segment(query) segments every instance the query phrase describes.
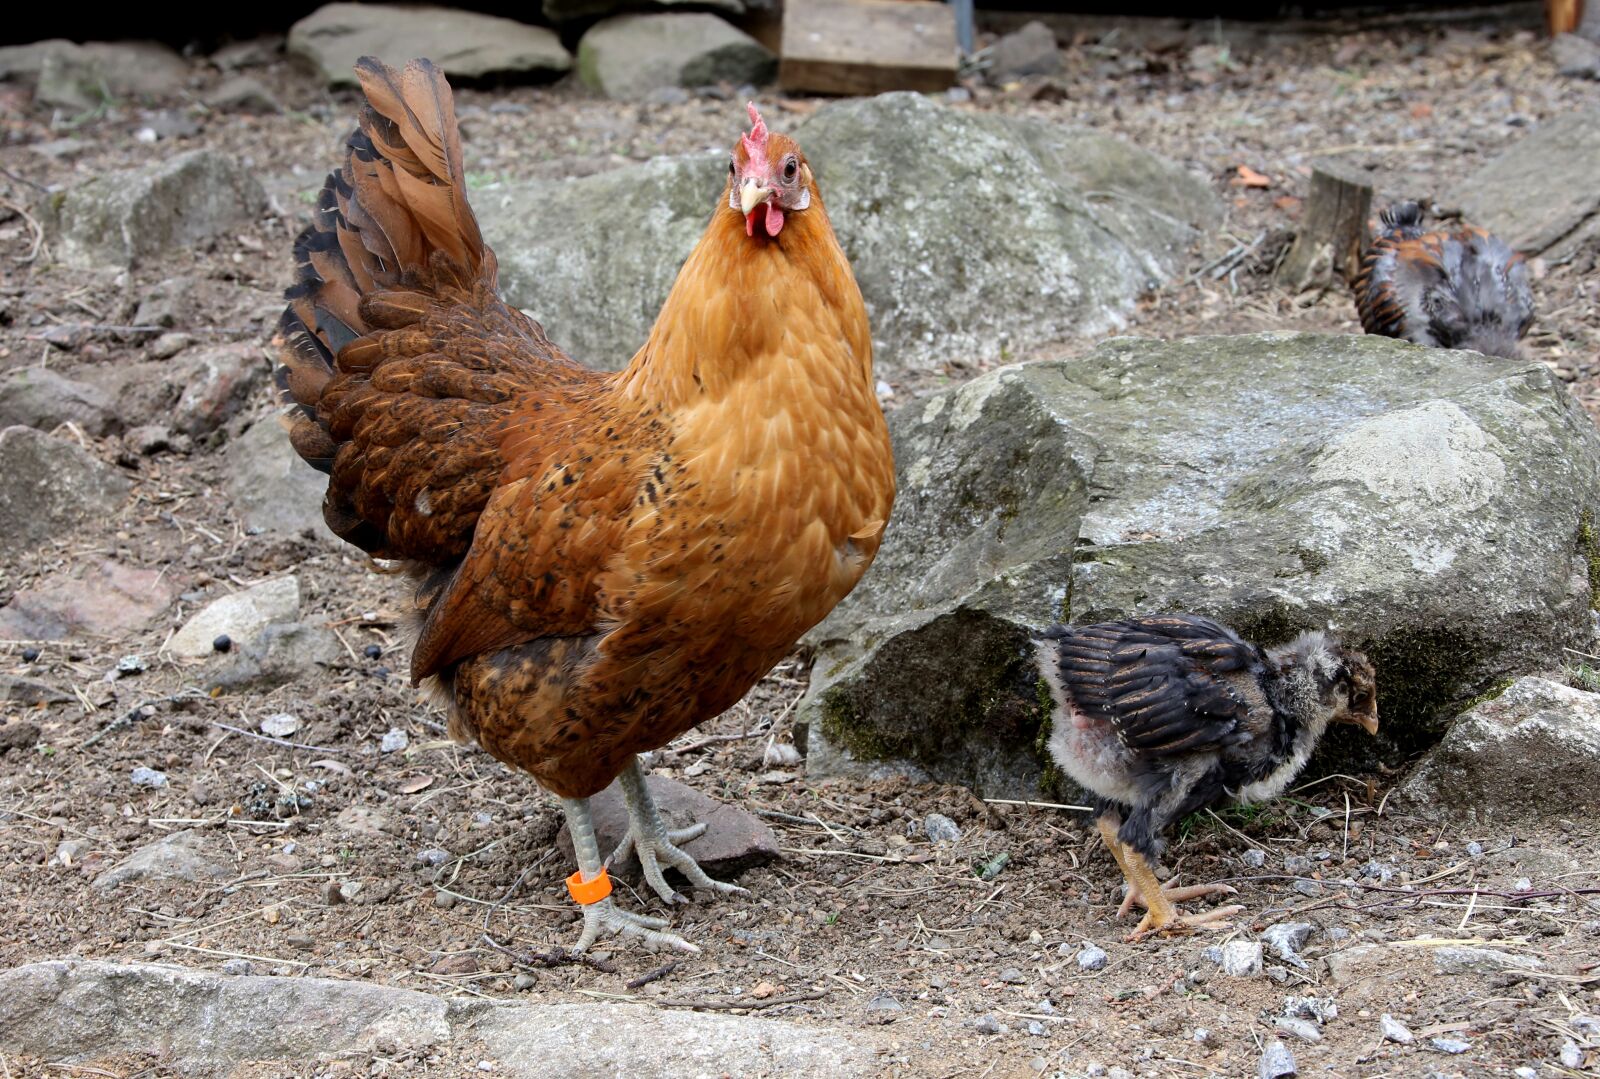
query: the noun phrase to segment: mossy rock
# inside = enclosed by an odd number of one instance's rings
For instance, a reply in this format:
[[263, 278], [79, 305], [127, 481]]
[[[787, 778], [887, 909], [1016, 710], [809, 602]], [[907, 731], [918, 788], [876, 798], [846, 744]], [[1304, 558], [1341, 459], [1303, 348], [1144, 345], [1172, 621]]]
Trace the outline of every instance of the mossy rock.
[[[1037, 737], [1042, 709], [1026, 672], [1026, 634], [1060, 619], [1088, 622], [1153, 611], [1190, 611], [1217, 617], [1266, 646], [1310, 628], [1332, 628], [1370, 653], [1378, 669], [1382, 737], [1330, 735], [1322, 763], [1355, 768], [1394, 762], [1434, 740], [1462, 704], [1503, 679], [1559, 665], [1563, 647], [1587, 644], [1598, 590], [1594, 516], [1600, 509], [1600, 433], [1544, 367], [1354, 335], [1267, 334], [1164, 342], [1117, 338], [1082, 359], [1005, 368], [902, 409], [892, 420], [901, 492], [878, 562], [856, 592], [811, 635], [819, 657], [800, 719], [810, 726], [811, 770], [820, 774], [894, 765], [995, 793], [1034, 796], [1044, 761]], [[1002, 639], [1017, 642], [1009, 658], [995, 649]]]

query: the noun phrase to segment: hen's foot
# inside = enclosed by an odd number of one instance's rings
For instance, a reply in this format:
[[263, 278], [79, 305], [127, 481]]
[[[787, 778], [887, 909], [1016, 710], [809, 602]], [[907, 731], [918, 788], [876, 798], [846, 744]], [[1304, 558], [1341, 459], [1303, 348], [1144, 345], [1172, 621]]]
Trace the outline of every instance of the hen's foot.
[[723, 894], [749, 894], [745, 888], [712, 879], [690, 855], [675, 844], [689, 842], [703, 834], [707, 826], [701, 822], [685, 829], [668, 831], [646, 785], [643, 769], [635, 758], [619, 777], [630, 823], [628, 833], [607, 862], [614, 865], [631, 851], [637, 855], [646, 882], [666, 903], [687, 902], [686, 898], [668, 884], [664, 876], [664, 868], [675, 868], [696, 888]]
[[[1193, 914], [1181, 914], [1168, 902], [1164, 891], [1162, 902], [1151, 907], [1126, 939], [1131, 942], [1139, 940], [1153, 933], [1176, 935], [1198, 929], [1219, 930], [1231, 928], [1231, 923], [1226, 920], [1246, 910], [1242, 905], [1231, 905]], [[1175, 889], [1180, 892], [1186, 889]]]
[[573, 951], [579, 953], [585, 952], [596, 940], [613, 935], [623, 938], [637, 938], [652, 944], [667, 946], [696, 954], [700, 949], [677, 934], [664, 930], [668, 923], [665, 919], [631, 913], [618, 908], [612, 898], [607, 897], [583, 906], [584, 929]]
[[665, 919], [634, 914], [620, 909], [611, 895], [611, 883], [601, 861], [587, 799], [558, 798], [566, 817], [579, 869], [567, 882], [569, 892], [580, 905], [583, 913], [583, 930], [573, 951], [581, 954], [603, 936], [631, 937], [692, 952], [699, 949], [678, 935], [664, 930], [668, 923]]

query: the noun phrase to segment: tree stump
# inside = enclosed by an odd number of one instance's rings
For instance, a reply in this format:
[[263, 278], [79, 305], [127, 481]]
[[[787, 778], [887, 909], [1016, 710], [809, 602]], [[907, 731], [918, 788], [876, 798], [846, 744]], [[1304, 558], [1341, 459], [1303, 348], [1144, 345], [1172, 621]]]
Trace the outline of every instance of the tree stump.
[[1277, 272], [1277, 281], [1297, 291], [1318, 284], [1326, 285], [1347, 283], [1358, 271], [1373, 199], [1373, 186], [1365, 172], [1342, 162], [1323, 161], [1314, 164], [1303, 224]]

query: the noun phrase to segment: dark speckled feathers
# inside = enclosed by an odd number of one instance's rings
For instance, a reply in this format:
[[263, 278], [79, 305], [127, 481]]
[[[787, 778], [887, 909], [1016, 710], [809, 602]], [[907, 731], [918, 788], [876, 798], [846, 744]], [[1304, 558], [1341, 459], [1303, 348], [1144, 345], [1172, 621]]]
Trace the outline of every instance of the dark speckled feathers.
[[1468, 225], [1454, 231], [1423, 231], [1421, 209], [1414, 203], [1404, 203], [1384, 211], [1353, 285], [1359, 315], [1365, 332], [1399, 338], [1434, 347], [1465, 348], [1512, 358], [1533, 317], [1533, 298], [1524, 260], [1497, 237]]
[[1163, 756], [1213, 747], [1235, 740], [1249, 708], [1227, 676], [1258, 673], [1265, 667], [1261, 651], [1215, 621], [1191, 615], [1163, 615], [1077, 627], [1056, 627], [1045, 635], [1055, 639], [1061, 685], [1085, 716], [1111, 724], [1123, 744], [1140, 755]]

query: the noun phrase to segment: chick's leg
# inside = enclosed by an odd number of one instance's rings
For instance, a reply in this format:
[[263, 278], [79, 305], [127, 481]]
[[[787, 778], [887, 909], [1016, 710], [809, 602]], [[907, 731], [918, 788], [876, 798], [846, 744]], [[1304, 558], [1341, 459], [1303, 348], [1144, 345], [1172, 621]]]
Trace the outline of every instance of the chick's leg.
[[686, 902], [685, 898], [666, 882], [663, 867], [677, 868], [693, 886], [725, 894], [748, 894], [746, 889], [710, 878], [693, 858], [675, 845], [693, 840], [705, 832], [706, 824], [700, 823], [686, 829], [668, 832], [648, 788], [643, 769], [636, 756], [618, 777], [630, 821], [628, 833], [609, 860], [612, 864], [625, 857], [630, 849], [636, 852], [646, 881], [667, 902]]
[[[619, 909], [610, 895], [583, 905], [584, 928], [573, 951], [584, 952], [603, 935], [616, 934], [625, 937], [634, 937], [692, 952], [700, 950], [674, 933], [662, 931], [668, 923], [663, 919], [634, 914]], [[588, 882], [602, 876], [604, 871], [587, 799], [558, 798], [572, 838], [581, 881]]]
[[1233, 894], [1235, 890], [1225, 885], [1201, 885], [1186, 887], [1163, 887], [1141, 853], [1122, 843], [1118, 836], [1119, 821], [1103, 816], [1096, 822], [1103, 840], [1122, 870], [1130, 891], [1118, 913], [1121, 917], [1134, 902], [1144, 906], [1148, 911], [1129, 938], [1135, 939], [1151, 932], [1196, 927], [1223, 928], [1221, 920], [1243, 910], [1241, 906], [1230, 906], [1192, 915], [1183, 915], [1176, 910], [1174, 903], [1211, 894]]

